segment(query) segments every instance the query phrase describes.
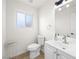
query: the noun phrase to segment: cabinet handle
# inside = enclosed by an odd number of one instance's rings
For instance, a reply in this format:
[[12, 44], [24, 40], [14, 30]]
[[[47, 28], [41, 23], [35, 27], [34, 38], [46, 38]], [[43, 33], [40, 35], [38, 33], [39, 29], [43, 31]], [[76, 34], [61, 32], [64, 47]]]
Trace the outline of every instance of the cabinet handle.
[[57, 51], [56, 50], [54, 53], [55, 54], [58, 56], [61, 54], [57, 53]]
[[61, 54], [56, 54], [58, 56]]

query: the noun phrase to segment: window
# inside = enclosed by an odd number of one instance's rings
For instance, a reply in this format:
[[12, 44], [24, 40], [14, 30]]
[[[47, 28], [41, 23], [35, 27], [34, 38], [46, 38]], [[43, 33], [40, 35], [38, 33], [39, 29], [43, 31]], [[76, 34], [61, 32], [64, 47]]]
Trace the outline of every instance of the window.
[[17, 22], [16, 20], [16, 26], [19, 27], [30, 27], [32, 24], [32, 17], [33, 16], [29, 15], [19, 12], [17, 12], [17, 20], [16, 18]]
[[31, 15], [27, 15], [26, 18], [25, 23], [27, 27], [31, 26], [32, 24], [32, 16]]

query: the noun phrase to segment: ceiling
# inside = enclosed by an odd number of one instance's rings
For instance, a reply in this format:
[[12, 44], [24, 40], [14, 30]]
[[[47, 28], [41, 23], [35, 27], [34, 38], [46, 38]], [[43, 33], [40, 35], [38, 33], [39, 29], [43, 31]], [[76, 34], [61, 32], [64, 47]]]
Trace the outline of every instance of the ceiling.
[[17, 1], [25, 3], [33, 7], [36, 7], [37, 8], [44, 4], [45, 4], [46, 1], [49, 1], [47, 0], [15, 0]]

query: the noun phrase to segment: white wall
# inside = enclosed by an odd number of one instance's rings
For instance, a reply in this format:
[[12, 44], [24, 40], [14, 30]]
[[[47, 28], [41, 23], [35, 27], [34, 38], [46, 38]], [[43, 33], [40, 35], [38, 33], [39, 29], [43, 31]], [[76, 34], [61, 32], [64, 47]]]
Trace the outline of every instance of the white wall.
[[[64, 34], [75, 33], [76, 35], [76, 9], [75, 2], [74, 1], [70, 3], [70, 7], [68, 8], [67, 9], [64, 5], [62, 8], [62, 11], [58, 11], [58, 8], [55, 12], [55, 21], [56, 25], [55, 26], [56, 30], [55, 28], [57, 34], [58, 32], [60, 35]], [[76, 37], [74, 34], [74, 39]]]
[[48, 0], [48, 2], [42, 6], [39, 10], [39, 33], [44, 35], [46, 38], [46, 40], [49, 40], [54, 38], [55, 30], [55, 25], [54, 12], [54, 8], [53, 10], [54, 4], [54, 0]]
[[[30, 43], [34, 41], [34, 38], [35, 40], [38, 33], [38, 23], [37, 14], [37, 10], [36, 9], [29, 6], [25, 4], [18, 2], [13, 1], [15, 0], [7, 0], [7, 39], [8, 43], [11, 42], [15, 42], [15, 44], [11, 45], [8, 46], [8, 52], [10, 57], [12, 57], [18, 55], [27, 51], [26, 48]], [[33, 22], [32, 27], [18, 28], [16, 26], [16, 11], [19, 11], [17, 10], [21, 11], [25, 12], [24, 11], [28, 14], [32, 14], [33, 16]]]
[[2, 0], [2, 57], [3, 59], [7, 59], [7, 51], [6, 53], [7, 50], [6, 45], [5, 47], [6, 39], [6, 0]]

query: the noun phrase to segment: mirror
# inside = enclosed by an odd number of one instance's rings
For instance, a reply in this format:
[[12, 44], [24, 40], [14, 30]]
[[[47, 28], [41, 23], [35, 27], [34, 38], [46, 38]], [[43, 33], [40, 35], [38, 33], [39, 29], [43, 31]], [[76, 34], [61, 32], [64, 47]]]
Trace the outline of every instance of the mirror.
[[59, 33], [61, 35], [65, 34], [69, 34], [69, 36], [72, 32], [74, 35], [73, 36], [75, 39], [76, 35], [75, 36], [76, 32], [76, 9], [75, 11], [76, 7], [75, 1], [73, 1], [71, 2], [70, 3], [63, 6], [62, 7], [55, 10], [55, 26], [56, 34]]

